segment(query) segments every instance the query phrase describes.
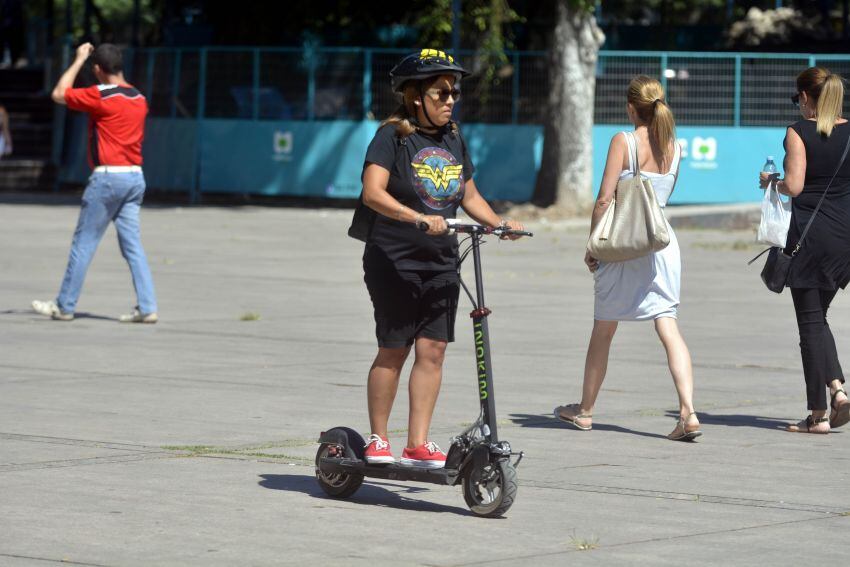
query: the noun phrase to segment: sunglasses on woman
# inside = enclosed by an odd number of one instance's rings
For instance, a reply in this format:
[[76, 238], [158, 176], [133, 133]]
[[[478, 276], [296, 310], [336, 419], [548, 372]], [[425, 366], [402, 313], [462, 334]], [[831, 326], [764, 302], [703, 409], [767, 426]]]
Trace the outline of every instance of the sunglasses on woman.
[[794, 106], [799, 107], [800, 101], [800, 94], [798, 93], [794, 95], [789, 98]]
[[458, 101], [461, 95], [461, 91], [455, 88], [451, 89], [435, 89], [429, 89], [425, 92], [434, 99], [444, 103], [448, 101], [450, 95], [454, 101]]

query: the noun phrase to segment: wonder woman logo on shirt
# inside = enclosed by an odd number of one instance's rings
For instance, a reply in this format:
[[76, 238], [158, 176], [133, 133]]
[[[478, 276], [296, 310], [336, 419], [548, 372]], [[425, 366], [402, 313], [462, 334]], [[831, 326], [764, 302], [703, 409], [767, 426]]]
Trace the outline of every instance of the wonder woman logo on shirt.
[[463, 166], [459, 164], [451, 153], [442, 148], [434, 147], [428, 147], [418, 152], [412, 162], [414, 189], [422, 201], [432, 209], [444, 209], [450, 207], [462, 197], [462, 190], [464, 185]]

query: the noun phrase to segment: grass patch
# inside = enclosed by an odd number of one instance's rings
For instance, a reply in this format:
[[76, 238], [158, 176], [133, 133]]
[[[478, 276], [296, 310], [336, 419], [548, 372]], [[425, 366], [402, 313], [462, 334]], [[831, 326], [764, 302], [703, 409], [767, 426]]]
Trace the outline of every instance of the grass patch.
[[165, 450], [186, 453], [188, 457], [210, 456], [210, 455], [283, 460], [301, 463], [312, 463], [312, 458], [291, 455], [284, 453], [270, 452], [266, 450], [277, 448], [295, 448], [313, 445], [316, 441], [312, 439], [292, 439], [256, 445], [239, 447], [221, 447], [205, 445], [177, 445], [161, 446]]
[[255, 312], [244, 312], [240, 317], [240, 321], [258, 321], [261, 317], [259, 313]]
[[733, 242], [693, 242], [692, 247], [701, 249], [719, 251], [724, 250], [741, 251], [758, 249], [767, 246], [755, 242], [742, 240], [736, 240]]
[[663, 410], [655, 408], [649, 408], [643, 409], [637, 412], [639, 416], [644, 417], [656, 417], [665, 415], [666, 412]]
[[166, 446], [162, 446], [162, 449], [171, 451], [175, 451], [195, 453], [203, 453], [209, 451], [217, 449], [213, 446], [195, 445], [168, 445]]
[[575, 531], [570, 539], [570, 545], [575, 549], [579, 551], [587, 551], [595, 549], [598, 547], [598, 537], [586, 538], [576, 536]]

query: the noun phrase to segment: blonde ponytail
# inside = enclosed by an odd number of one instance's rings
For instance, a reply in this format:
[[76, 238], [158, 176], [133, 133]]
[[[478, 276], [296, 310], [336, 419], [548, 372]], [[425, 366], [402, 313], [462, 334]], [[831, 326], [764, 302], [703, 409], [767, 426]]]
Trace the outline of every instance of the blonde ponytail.
[[844, 94], [843, 80], [839, 75], [831, 73], [828, 69], [820, 67], [810, 67], [799, 74], [796, 81], [798, 94], [805, 92], [815, 103], [816, 121], [817, 132], [826, 137], [831, 135], [836, 120], [841, 117]]
[[627, 99], [634, 109], [639, 119], [647, 125], [649, 140], [654, 155], [659, 163], [667, 163], [672, 159], [673, 143], [675, 139], [675, 123], [672, 111], [666, 103], [663, 87], [656, 79], [641, 75], [631, 80], [627, 92]]
[[648, 127], [648, 132], [651, 145], [657, 147], [666, 160], [671, 158], [671, 148], [675, 139], [675, 124], [672, 111], [661, 98], [654, 102], [654, 112]]
[[817, 101], [817, 131], [821, 134], [827, 137], [831, 135], [836, 120], [841, 116], [844, 96], [844, 89], [842, 81], [838, 75], [830, 74], [826, 78]]

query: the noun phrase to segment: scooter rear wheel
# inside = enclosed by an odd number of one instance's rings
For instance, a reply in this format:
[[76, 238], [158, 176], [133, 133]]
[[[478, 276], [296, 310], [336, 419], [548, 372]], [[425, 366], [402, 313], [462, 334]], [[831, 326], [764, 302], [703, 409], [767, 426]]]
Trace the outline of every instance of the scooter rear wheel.
[[471, 511], [477, 515], [485, 517], [498, 517], [503, 515], [513, 504], [518, 488], [515, 467], [507, 460], [500, 460], [495, 462], [491, 462], [482, 468], [469, 467], [464, 473], [462, 485], [464, 498]]
[[364, 477], [358, 474], [344, 473], [327, 473], [322, 470], [321, 465], [321, 459], [329, 456], [332, 445], [324, 444], [320, 446], [316, 456], [316, 478], [322, 490], [330, 496], [338, 498], [346, 498], [351, 496], [359, 489], [362, 484]]

